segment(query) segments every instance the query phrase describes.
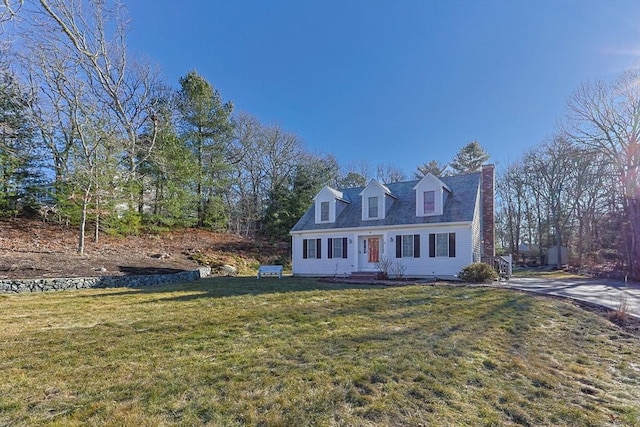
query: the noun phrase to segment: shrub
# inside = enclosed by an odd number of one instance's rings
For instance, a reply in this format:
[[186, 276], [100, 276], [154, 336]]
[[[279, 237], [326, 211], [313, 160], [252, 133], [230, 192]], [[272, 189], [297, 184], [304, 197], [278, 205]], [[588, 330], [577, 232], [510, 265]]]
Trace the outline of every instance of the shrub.
[[114, 214], [104, 219], [103, 224], [104, 230], [108, 235], [123, 236], [138, 235], [142, 227], [142, 217], [138, 212], [131, 210], [126, 210], [120, 217]]
[[479, 262], [475, 262], [467, 266], [462, 269], [458, 276], [462, 281], [476, 283], [481, 283], [497, 279], [498, 278], [498, 274], [493, 267], [488, 264]]
[[382, 256], [376, 264], [376, 267], [378, 271], [378, 275], [380, 279], [384, 279], [388, 278], [390, 271], [394, 264], [394, 260], [390, 257]]

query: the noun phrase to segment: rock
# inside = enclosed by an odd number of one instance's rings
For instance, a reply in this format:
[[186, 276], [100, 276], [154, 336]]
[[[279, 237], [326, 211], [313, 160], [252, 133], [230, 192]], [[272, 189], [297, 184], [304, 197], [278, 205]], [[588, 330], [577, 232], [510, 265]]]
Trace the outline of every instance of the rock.
[[104, 267], [97, 267], [93, 269], [94, 271], [101, 272], [107, 272], [107, 269]]
[[224, 275], [231, 276], [236, 276], [237, 274], [237, 268], [233, 266], [225, 264], [221, 267], [221, 271]]
[[171, 258], [170, 254], [166, 253], [157, 253], [159, 254], [155, 254], [151, 255], [152, 258], [163, 259], [167, 259]]

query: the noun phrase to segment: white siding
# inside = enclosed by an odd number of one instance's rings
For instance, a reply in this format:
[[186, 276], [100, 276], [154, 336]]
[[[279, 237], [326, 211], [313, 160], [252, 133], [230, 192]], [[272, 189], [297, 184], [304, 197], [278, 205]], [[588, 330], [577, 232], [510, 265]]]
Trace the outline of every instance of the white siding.
[[[293, 275], [299, 275], [324, 276], [345, 275], [349, 275], [354, 269], [357, 259], [357, 247], [354, 243], [354, 234], [336, 232], [329, 234], [316, 234], [306, 233], [303, 235], [294, 235], [292, 242], [292, 253]], [[347, 258], [328, 258], [328, 238], [347, 238]], [[303, 239], [317, 239], [321, 239], [321, 259], [304, 259], [303, 254]]]
[[[343, 232], [336, 230], [329, 232], [314, 232], [297, 233], [293, 235], [292, 248], [293, 275], [323, 276], [346, 275], [358, 270], [358, 238], [362, 236], [382, 236], [381, 249], [381, 256], [390, 257], [392, 261], [401, 263], [404, 268], [404, 274], [408, 277], [451, 277], [457, 275], [463, 267], [473, 262], [474, 230], [472, 223], [463, 223], [454, 225], [432, 225], [420, 227], [408, 227], [388, 229], [374, 227]], [[429, 257], [429, 233], [450, 233], [456, 233], [456, 257]], [[420, 258], [396, 258], [395, 241], [398, 235], [416, 235], [420, 235]], [[347, 252], [348, 258], [328, 258], [328, 238], [347, 238]], [[321, 238], [321, 259], [303, 259], [303, 240]]]
[[[419, 230], [412, 228], [394, 230], [390, 232], [388, 240], [393, 236], [394, 242], [389, 242], [394, 245], [391, 255], [394, 261], [402, 263], [405, 268], [405, 275], [409, 277], [449, 277], [457, 275], [463, 267], [471, 263], [473, 258], [472, 253], [472, 238], [470, 225], [462, 225], [458, 226], [441, 226], [431, 227]], [[429, 257], [429, 234], [446, 233], [452, 233], [456, 234], [456, 257]], [[398, 235], [410, 235], [413, 234], [420, 234], [420, 258], [395, 258], [395, 240]]]

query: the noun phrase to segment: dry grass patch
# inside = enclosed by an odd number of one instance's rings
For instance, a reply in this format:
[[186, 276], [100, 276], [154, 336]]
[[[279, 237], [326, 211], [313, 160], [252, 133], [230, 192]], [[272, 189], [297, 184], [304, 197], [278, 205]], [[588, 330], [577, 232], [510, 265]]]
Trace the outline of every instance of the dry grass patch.
[[198, 283], [141, 290], [115, 289], [29, 295], [13, 295], [0, 298], [0, 320], [5, 327], [0, 333], [0, 425], [278, 425], [313, 426], [354, 425], [366, 426], [409, 425], [640, 425], [640, 370], [637, 364], [640, 342], [607, 321], [564, 302], [497, 289], [410, 286], [397, 288], [327, 284], [308, 279], [225, 279], [206, 279]]
[[590, 276], [587, 276], [563, 270], [559, 270], [543, 268], [527, 268], [525, 269], [514, 269], [513, 273], [513, 277], [528, 278], [536, 278], [559, 279], [582, 279]]

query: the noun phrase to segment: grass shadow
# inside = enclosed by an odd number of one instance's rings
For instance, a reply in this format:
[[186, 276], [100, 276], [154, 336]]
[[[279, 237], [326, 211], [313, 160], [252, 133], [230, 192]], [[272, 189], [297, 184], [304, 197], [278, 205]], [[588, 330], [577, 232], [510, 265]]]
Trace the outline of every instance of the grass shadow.
[[128, 276], [139, 276], [162, 274], [170, 274], [181, 273], [187, 270], [182, 269], [155, 267], [126, 266], [118, 266], [118, 271]]
[[[105, 297], [116, 297], [122, 295], [132, 295], [133, 293], [167, 295], [167, 297], [159, 298], [165, 301], [190, 301], [207, 298], [222, 298], [251, 295], [253, 296], [297, 292], [326, 290], [369, 289], [385, 287], [380, 285], [360, 284], [352, 284], [325, 282], [310, 278], [283, 277], [282, 279], [276, 278], [267, 278], [257, 279], [253, 277], [210, 277], [193, 282], [170, 284], [163, 284], [144, 287], [126, 288], [127, 290], [86, 295], [88, 299], [96, 296]], [[144, 304], [156, 302], [156, 299], [144, 300]]]

